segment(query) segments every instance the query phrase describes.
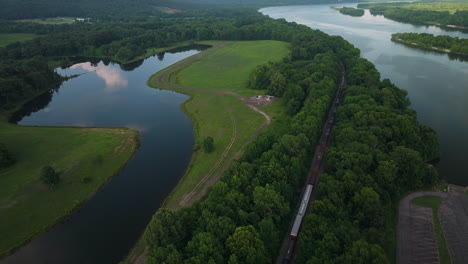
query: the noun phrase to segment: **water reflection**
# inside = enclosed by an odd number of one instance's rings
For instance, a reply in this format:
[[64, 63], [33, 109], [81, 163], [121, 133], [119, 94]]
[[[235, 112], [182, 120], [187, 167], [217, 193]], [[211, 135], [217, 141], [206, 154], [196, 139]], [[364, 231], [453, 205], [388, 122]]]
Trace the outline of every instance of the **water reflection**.
[[10, 118], [9, 122], [13, 123], [17, 123], [18, 122], [25, 117], [27, 117], [31, 115], [31, 114], [40, 110], [42, 110], [45, 112], [50, 112], [51, 108], [47, 107], [51, 100], [54, 92], [54, 90], [49, 90], [24, 105], [21, 109], [13, 114]]
[[85, 62], [87, 63], [82, 63], [76, 64], [70, 67], [72, 69], [78, 69], [80, 68], [88, 72], [96, 72], [97, 76], [104, 80], [106, 85], [106, 91], [111, 92], [117, 91], [127, 87], [128, 85], [128, 81], [125, 76], [123, 76], [122, 72], [117, 69], [106, 66], [103, 62], [99, 62], [97, 65], [93, 65], [89, 62]]

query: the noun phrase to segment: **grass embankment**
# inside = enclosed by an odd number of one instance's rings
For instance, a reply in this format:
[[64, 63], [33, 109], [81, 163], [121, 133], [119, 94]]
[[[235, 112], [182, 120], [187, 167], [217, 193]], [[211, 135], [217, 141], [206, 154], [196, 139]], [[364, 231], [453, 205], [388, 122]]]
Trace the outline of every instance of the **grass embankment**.
[[[289, 43], [274, 41], [253, 41], [223, 42], [205, 41], [198, 43], [212, 45], [220, 48], [213, 50], [209, 49], [163, 70], [152, 76], [148, 82], [150, 86], [184, 93], [191, 96], [190, 100], [184, 103], [183, 108], [193, 121], [195, 130], [196, 144], [200, 144], [206, 136], [212, 136], [215, 141], [215, 150], [211, 153], [205, 153], [202, 148], [195, 151], [193, 155], [188, 169], [178, 184], [164, 202], [163, 207], [175, 209], [201, 197], [209, 184], [216, 179], [225, 166], [265, 122], [265, 118], [251, 109], [235, 96], [216, 92], [234, 92], [244, 96], [264, 94], [265, 91], [247, 89], [246, 85], [251, 71], [256, 67], [271, 61], [278, 61], [289, 55]], [[284, 118], [285, 112], [280, 100], [276, 100], [273, 104], [263, 107], [261, 110], [266, 112], [274, 121]], [[128, 256], [122, 263], [133, 263], [144, 252], [146, 245], [141, 238]], [[185, 87], [175, 87], [158, 83], [159, 77], [164, 77], [166, 83]], [[196, 56], [200, 60], [193, 60]]]
[[440, 264], [451, 264], [451, 259], [447, 247], [443, 233], [439, 217], [438, 216], [438, 211], [440, 206], [443, 199], [442, 197], [430, 196], [422, 196], [424, 197], [419, 197], [412, 200], [411, 203], [418, 206], [430, 208], [432, 209], [433, 215], [434, 227], [436, 235], [436, 238], [438, 245], [440, 260]]
[[33, 39], [38, 36], [34, 34], [22, 33], [1, 33], [0, 36], [0, 47], [3, 47], [16, 42], [21, 42]]
[[[289, 52], [289, 46], [286, 42], [272, 41], [239, 41], [230, 43], [223, 43], [225, 46], [217, 50], [200, 60], [193, 62], [190, 66], [175, 74], [171, 80], [171, 82], [184, 86], [188, 86], [196, 88], [217, 91], [227, 91], [236, 93], [245, 96], [250, 96], [260, 94], [265, 91], [252, 90], [246, 88], [247, 81], [252, 71], [258, 66], [266, 63], [270, 61], [278, 61], [284, 58]], [[201, 42], [205, 44], [211, 44], [208, 42]]]
[[[262, 91], [247, 89], [246, 85], [250, 74], [257, 66], [272, 61], [278, 61], [285, 57], [289, 52], [287, 43], [275, 41], [246, 41], [244, 42], [225, 42], [218, 45], [225, 45], [213, 51], [208, 49], [200, 55], [202, 59], [193, 61], [188, 64], [182, 62], [152, 76], [149, 82], [151, 86], [161, 88], [173, 90], [191, 95], [191, 99], [184, 104], [184, 110], [192, 119], [195, 126], [196, 144], [200, 144], [206, 136], [212, 136], [215, 141], [215, 150], [211, 153], [205, 153], [202, 148], [194, 152], [190, 165], [182, 179], [164, 203], [164, 207], [173, 208], [189, 204], [194, 199], [199, 198], [199, 192], [203, 190], [203, 186], [198, 185], [202, 178], [206, 184], [235, 154], [265, 121], [264, 117], [251, 109], [235, 96], [225, 94], [211, 93], [215, 91], [232, 92], [247, 96], [265, 93]], [[166, 74], [166, 79], [168, 83], [197, 89], [183, 89], [160, 85], [157, 81], [161, 74]]]
[[[138, 142], [138, 135], [136, 131], [124, 128], [80, 128], [19, 126], [0, 122], [0, 139], [18, 160], [13, 166], [0, 170], [0, 257], [5, 256], [46, 230], [65, 217], [91, 196], [126, 164], [136, 150]], [[39, 182], [39, 175], [41, 168], [46, 165], [51, 165], [60, 175], [61, 181], [56, 187], [48, 187]]]

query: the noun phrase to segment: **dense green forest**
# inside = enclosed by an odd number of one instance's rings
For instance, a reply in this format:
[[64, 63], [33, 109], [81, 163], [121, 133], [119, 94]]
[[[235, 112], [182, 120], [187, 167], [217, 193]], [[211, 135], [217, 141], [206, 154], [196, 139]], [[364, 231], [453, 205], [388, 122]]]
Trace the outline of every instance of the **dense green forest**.
[[[131, 17], [152, 16], [162, 17], [185, 16], [190, 13], [195, 9], [200, 9], [226, 7], [260, 7], [278, 5], [309, 4], [321, 4], [342, 2], [335, 0], [134, 0], [130, 1], [126, 0], [0, 0], [0, 19], [13, 20], [35, 18], [64, 17], [87, 17], [97, 20], [113, 20]], [[345, 2], [360, 2], [357, 0], [349, 0]], [[170, 12], [176, 10], [177, 12]]]
[[398, 21], [403, 22], [421, 24], [431, 24], [452, 25], [464, 27], [468, 27], [468, 11], [466, 8], [457, 9], [454, 13], [444, 10], [418, 8], [417, 4], [397, 3], [392, 3], [388, 4], [358, 4], [358, 8], [368, 8], [373, 15], [383, 15], [387, 18]]
[[353, 16], [359, 17], [364, 15], [364, 11], [363, 9], [355, 8], [345, 7], [341, 7], [343, 8], [337, 8], [341, 14], [343, 14]]
[[335, 129], [333, 130], [331, 144], [327, 151], [325, 173], [320, 176], [317, 192], [318, 199], [312, 203], [312, 213], [305, 218], [300, 239], [300, 253], [297, 263], [393, 263], [396, 243], [396, 208], [402, 195], [421, 186], [433, 184], [437, 181], [437, 171], [433, 166], [424, 162], [438, 155], [438, 139], [433, 130], [418, 123], [415, 111], [408, 109], [409, 103], [405, 91], [400, 89], [387, 80], [380, 81], [380, 76], [374, 65], [362, 58], [355, 58], [347, 63], [348, 81], [344, 94], [344, 104], [338, 109]]
[[[322, 124], [334, 97], [340, 75], [339, 62], [343, 61], [347, 68], [350, 87], [346, 88], [345, 105], [339, 111], [338, 129], [333, 135], [333, 147], [327, 155], [327, 175], [323, 176], [323, 185], [319, 192], [319, 199], [301, 235], [301, 263], [310, 260], [316, 263], [357, 263], [388, 263], [390, 258], [384, 251], [388, 246], [388, 238], [394, 235], [395, 211], [400, 195], [417, 187], [433, 183], [437, 180], [437, 171], [423, 161], [438, 154], [437, 138], [433, 130], [417, 123], [415, 111], [406, 108], [410, 105], [405, 93], [387, 80], [379, 81], [380, 76], [371, 63], [358, 57], [360, 52], [340, 37], [332, 37], [306, 27], [281, 20], [273, 21], [264, 17], [254, 25], [261, 38], [287, 40], [292, 43], [292, 56], [284, 62], [260, 66], [252, 75], [248, 87], [256, 89], [266, 89], [271, 94], [284, 98], [290, 118], [272, 126], [249, 145], [242, 158], [234, 163], [218, 183], [214, 185], [203, 200], [176, 212], [161, 208], [153, 218], [145, 234], [146, 243], [150, 246], [147, 263], [270, 263], [274, 261], [295, 209], [301, 187], [310, 163], [310, 157], [321, 133]], [[319, 217], [320, 226], [310, 220]]]
[[444, 52], [458, 53], [468, 55], [468, 39], [466, 39], [441, 35], [442, 36], [434, 36], [433, 34], [421, 33], [397, 33], [392, 35], [392, 40], [393, 40], [417, 46], [423, 49], [436, 50]]

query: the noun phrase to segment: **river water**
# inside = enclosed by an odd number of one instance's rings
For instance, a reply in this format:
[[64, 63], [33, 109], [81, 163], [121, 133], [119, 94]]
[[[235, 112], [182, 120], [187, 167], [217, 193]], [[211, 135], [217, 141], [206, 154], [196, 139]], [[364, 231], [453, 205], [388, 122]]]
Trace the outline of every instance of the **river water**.
[[[417, 111], [420, 122], [434, 128], [439, 136], [441, 148], [441, 159], [438, 165], [439, 174], [453, 184], [468, 185], [468, 141], [466, 137], [468, 133], [468, 63], [448, 55], [429, 51], [424, 51], [409, 47], [391, 41], [391, 34], [403, 32], [430, 33], [436, 35], [448, 35], [454, 37], [467, 38], [468, 34], [457, 31], [447, 31], [434, 26], [420, 26], [396, 22], [380, 16], [372, 16], [367, 9], [363, 17], [355, 17], [344, 15], [326, 5], [310, 5], [308, 6], [288, 6], [264, 8], [259, 11], [275, 19], [283, 18], [288, 21], [306, 25], [314, 29], [318, 29], [330, 35], [338, 35], [347, 40], [361, 50], [361, 56], [374, 63], [381, 74], [381, 78], [388, 78], [399, 87], [408, 91], [408, 95], [412, 103], [411, 108]], [[344, 6], [356, 7], [356, 4], [344, 4]]]
[[152, 74], [174, 63], [197, 53], [192, 47], [188, 50], [175, 53], [166, 53], [164, 57], [151, 57], [135, 65], [125, 66], [100, 61], [80, 63], [65, 69], [58, 69], [59, 74], [67, 76], [82, 73], [79, 77], [66, 81], [58, 91], [51, 94], [45, 94], [29, 104], [14, 118], [22, 125], [79, 126], [124, 126], [139, 130], [141, 145], [128, 165], [75, 213], [63, 223], [37, 238], [1, 263], [67, 264], [118, 263], [128, 252], [135, 243], [154, 213], [171, 190], [175, 186], [187, 167], [191, 156], [194, 142], [192, 121], [181, 111], [180, 104], [187, 100], [188, 96], [174, 92], [155, 89], [147, 86], [146, 82]]

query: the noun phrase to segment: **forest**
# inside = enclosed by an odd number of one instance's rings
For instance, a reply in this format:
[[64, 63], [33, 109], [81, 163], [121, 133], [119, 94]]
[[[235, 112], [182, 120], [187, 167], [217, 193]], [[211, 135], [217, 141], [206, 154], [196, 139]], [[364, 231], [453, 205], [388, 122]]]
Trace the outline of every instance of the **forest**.
[[341, 14], [353, 16], [359, 17], [364, 15], [364, 9], [357, 8], [343, 7], [342, 8], [338, 8], [338, 9]]
[[417, 46], [423, 49], [436, 50], [446, 52], [457, 53], [461, 54], [468, 55], [468, 39], [466, 39], [441, 35], [439, 36], [434, 36], [433, 34], [423, 33], [397, 33], [392, 35], [392, 39], [398, 41], [409, 44]]
[[369, 8], [371, 15], [383, 15], [387, 18], [401, 22], [420, 24], [429, 24], [452, 25], [463, 27], [468, 27], [468, 12], [466, 4], [460, 4], [460, 7], [453, 12], [427, 7], [429, 8], [418, 8], [418, 4], [396, 3], [391, 3], [389, 4], [358, 4], [358, 8]]
[[[301, 4], [318, 4], [335, 3], [338, 1], [332, 0], [230, 0], [136, 0], [132, 1], [122, 0], [0, 0], [0, 18], [8, 20], [14, 20], [34, 18], [65, 17], [84, 17], [91, 18], [95, 20], [116, 20], [131, 17], [135, 19], [143, 16], [172, 17], [176, 16], [181, 17], [185, 16], [195, 10], [202, 10], [230, 7], [258, 7]], [[168, 7], [182, 12], [172, 13], [162, 7]], [[357, 0], [351, 0], [347, 2], [360, 2]]]
[[400, 196], [410, 190], [433, 183], [437, 180], [437, 170], [424, 162], [438, 155], [438, 138], [431, 129], [418, 123], [415, 112], [410, 109], [406, 93], [387, 80], [381, 81], [379, 73], [370, 62], [359, 57], [360, 52], [341, 37], [327, 35], [320, 31], [282, 19], [274, 20], [259, 14], [254, 9], [240, 9], [201, 11], [195, 15], [181, 19], [172, 18], [140, 17], [138, 21], [83, 23], [56, 26], [9, 22], [0, 27], [1, 32], [26, 32], [46, 35], [30, 41], [12, 44], [0, 49], [0, 58], [2, 62], [0, 100], [2, 106], [14, 107], [39, 91], [52, 89], [60, 80], [47, 61], [66, 65], [76, 56], [87, 56], [128, 61], [144, 54], [150, 48], [166, 47], [183, 41], [200, 40], [277, 40], [291, 42], [291, 56], [280, 62], [260, 66], [252, 73], [248, 86], [253, 89], [266, 89], [268, 93], [283, 98], [289, 117], [274, 123], [248, 146], [242, 157], [232, 165], [201, 201], [177, 211], [162, 208], [156, 212], [144, 235], [146, 243], [149, 247], [147, 263], [273, 263], [293, 215], [310, 163], [311, 156], [320, 136], [322, 126], [334, 97], [340, 76], [340, 62], [345, 64], [348, 82], [345, 89], [344, 104], [338, 111], [336, 127], [332, 135], [332, 145], [326, 155], [326, 174], [322, 175], [318, 187], [318, 200], [313, 204], [312, 213], [307, 218], [300, 236], [301, 252], [298, 258], [299, 263], [387, 263], [391, 261], [392, 249], [388, 249], [395, 231], [395, 209]]
[[[321, 133], [322, 124], [334, 97], [340, 74], [339, 61], [345, 62], [350, 86], [345, 91], [345, 105], [339, 110], [338, 129], [333, 134], [333, 145], [327, 157], [327, 173], [319, 184], [319, 196], [303, 229], [299, 262], [328, 263], [389, 263], [393, 253], [388, 248], [389, 239], [395, 231], [395, 209], [400, 196], [411, 189], [434, 183], [437, 179], [437, 170], [423, 161], [438, 155], [437, 137], [431, 129], [417, 123], [415, 111], [406, 108], [410, 105], [405, 93], [387, 80], [380, 81], [380, 75], [371, 63], [358, 57], [360, 52], [340, 37], [332, 37], [298, 24], [264, 19], [257, 29], [276, 24], [272, 29], [282, 28], [292, 45], [292, 57], [281, 62], [261, 66], [251, 74], [249, 88], [267, 90], [269, 94], [283, 97], [290, 118], [274, 125], [249, 145], [242, 158], [234, 163], [202, 201], [176, 211], [161, 209], [155, 214], [145, 233], [145, 241], [150, 246], [147, 263], [274, 263], [279, 248], [295, 210], [300, 190], [310, 163], [310, 157]], [[284, 36], [273, 34], [262, 37], [285, 40]]]

